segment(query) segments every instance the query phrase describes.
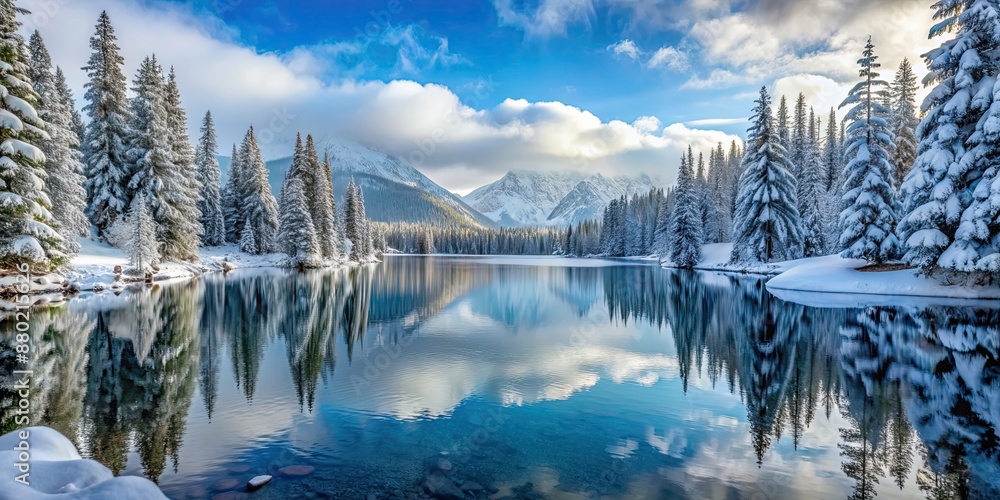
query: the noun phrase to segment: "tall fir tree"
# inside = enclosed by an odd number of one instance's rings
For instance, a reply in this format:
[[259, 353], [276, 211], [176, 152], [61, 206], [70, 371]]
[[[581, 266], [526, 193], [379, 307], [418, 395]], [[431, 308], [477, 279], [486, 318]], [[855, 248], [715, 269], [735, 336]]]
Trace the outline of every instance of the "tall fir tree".
[[322, 257], [316, 233], [308, 207], [303, 181], [289, 172], [285, 179], [282, 187], [279, 208], [279, 218], [278, 249], [289, 255], [296, 265], [303, 267], [318, 267], [322, 261]]
[[935, 18], [940, 20], [929, 33], [932, 37], [946, 35], [947, 40], [924, 56], [931, 74], [924, 82], [936, 84], [924, 102], [925, 115], [918, 128], [918, 156], [901, 189], [904, 209], [898, 231], [905, 250], [903, 261], [929, 275], [939, 269], [964, 271], [974, 267], [980, 252], [974, 245], [960, 244], [946, 252], [955, 242], [963, 215], [974, 203], [977, 187], [995, 159], [985, 153], [993, 147], [983, 134], [977, 134], [977, 127], [994, 125], [984, 122], [994, 101], [992, 92], [1000, 66], [1000, 30], [996, 29], [1000, 12], [996, 0], [943, 0], [935, 4]]
[[801, 163], [798, 167], [797, 185], [798, 207], [803, 227], [803, 255], [808, 258], [826, 254], [828, 247], [827, 213], [824, 209], [823, 204], [826, 193], [823, 188], [825, 174], [818, 143], [817, 144], [818, 127], [814, 117], [815, 113], [810, 109], [810, 117], [807, 122], [806, 130], [798, 145], [800, 149], [799, 156]]
[[226, 236], [226, 241], [232, 243], [240, 243], [245, 216], [242, 212], [242, 201], [245, 196], [245, 188], [243, 160], [240, 156], [239, 148], [234, 144], [232, 150], [226, 183], [222, 193], [222, 205]]
[[272, 193], [268, 180], [268, 171], [260, 151], [253, 128], [251, 127], [245, 137], [239, 153], [243, 178], [245, 197], [240, 201], [241, 213], [245, 215], [245, 220], [252, 226], [248, 229], [245, 225], [242, 232], [251, 231], [255, 251], [249, 253], [260, 254], [273, 252], [278, 228], [278, 216], [277, 203]]
[[916, 106], [917, 78], [908, 59], [904, 58], [901, 63], [890, 86], [890, 107], [891, 111], [890, 128], [893, 134], [894, 144], [892, 159], [894, 170], [895, 185], [900, 186], [916, 160], [917, 154], [917, 148], [916, 129], [919, 123]]
[[346, 189], [344, 214], [345, 224], [345, 238], [351, 242], [351, 247], [350, 260], [357, 262], [363, 260], [364, 256], [364, 245], [363, 241], [364, 222], [362, 218], [361, 209], [359, 198], [358, 188], [352, 176]]
[[29, 55], [27, 46], [18, 32], [20, 25], [15, 16], [20, 12], [12, 0], [0, 0], [0, 78], [3, 82], [4, 95], [0, 103], [0, 202], [0, 268], [11, 269], [27, 266], [37, 271], [45, 271], [66, 262], [66, 250], [64, 240], [53, 227], [56, 223], [49, 212], [50, 202], [44, 191], [46, 176], [43, 166], [46, 160], [44, 153], [36, 144], [51, 137], [43, 130], [48, 126], [34, 108], [39, 98], [33, 89], [29, 73]]
[[774, 128], [769, 96], [766, 87], [762, 87], [754, 112], [751, 126], [748, 130], [748, 142], [743, 158], [743, 168], [734, 220], [734, 245], [732, 260], [737, 263], [767, 263], [801, 257], [803, 243], [800, 217], [797, 209], [796, 182], [790, 171], [791, 167], [777, 132]]
[[[334, 189], [332, 181], [332, 169], [330, 160], [328, 154], [324, 154], [323, 163], [323, 178], [326, 183], [325, 191], [328, 192], [329, 200], [329, 204], [326, 209], [328, 213], [320, 215], [318, 224], [320, 228], [319, 232], [321, 248], [326, 259], [331, 260], [338, 260], [342, 258], [343, 242], [343, 236], [341, 230], [341, 223], [338, 217], [338, 210], [334, 194]], [[329, 222], [324, 219], [329, 218]]]
[[160, 257], [159, 249], [160, 245], [157, 239], [157, 226], [150, 213], [144, 200], [140, 199], [135, 201], [123, 220], [125, 224], [124, 249], [133, 267], [141, 274], [152, 270], [151, 268], [159, 263]]
[[670, 261], [676, 266], [689, 269], [694, 267], [701, 259], [701, 248], [704, 238], [701, 208], [702, 203], [700, 195], [699, 182], [697, 173], [693, 171], [693, 158], [689, 155], [682, 159], [676, 193], [677, 199], [671, 216], [670, 231]]
[[66, 242], [67, 251], [77, 253], [80, 247], [78, 238], [88, 235], [90, 224], [86, 216], [86, 192], [83, 186], [84, 181], [79, 139], [72, 121], [73, 100], [61, 69], [53, 73], [51, 59], [40, 34], [36, 30], [30, 39], [29, 48], [31, 56], [30, 76], [40, 99], [37, 109], [40, 118], [45, 121], [49, 138], [41, 140], [41, 148], [46, 158], [44, 166], [47, 176], [44, 190], [51, 203], [51, 213], [58, 226], [58, 230]]
[[332, 178], [329, 161], [326, 156], [320, 161], [311, 135], [307, 135], [307, 151], [314, 173], [314, 185], [306, 187], [309, 194], [311, 214], [322, 256], [325, 260], [333, 260], [339, 258], [337, 250], [339, 246], [337, 236]]
[[179, 89], [174, 70], [171, 66], [166, 82], [164, 93], [173, 164], [175, 168], [165, 180], [165, 186], [171, 195], [168, 202], [172, 209], [172, 216], [166, 223], [166, 240], [163, 246], [163, 252], [166, 257], [184, 260], [195, 260], [204, 229], [201, 223], [201, 213], [198, 207], [200, 195], [200, 187], [198, 181], [198, 167], [195, 162], [196, 153], [191, 143], [187, 130], [186, 112], [182, 106]]
[[217, 139], [212, 115], [210, 111], [204, 115], [201, 130], [201, 135], [195, 153], [195, 163], [197, 167], [197, 177], [200, 193], [198, 200], [198, 208], [201, 215], [201, 223], [203, 227], [202, 244], [208, 246], [216, 246], [224, 244], [226, 240], [226, 236], [221, 189], [221, 173], [217, 157], [218, 151]]
[[788, 151], [791, 147], [792, 132], [790, 126], [790, 114], [787, 103], [786, 97], [782, 94], [776, 116], [777, 132], [778, 140], [780, 145]]
[[105, 230], [128, 209], [128, 204], [131, 199], [128, 190], [131, 174], [129, 161], [127, 157], [130, 119], [126, 94], [126, 79], [122, 69], [124, 60], [120, 54], [114, 29], [106, 12], [102, 12], [95, 29], [95, 34], [90, 40], [90, 47], [93, 51], [84, 69], [89, 77], [84, 97], [88, 103], [84, 108], [90, 119], [87, 126], [83, 146], [88, 206], [88, 215], [102, 237]]
[[173, 244], [174, 231], [171, 222], [180, 217], [171, 201], [177, 189], [176, 181], [178, 168], [174, 162], [174, 153], [172, 147], [172, 134], [169, 123], [165, 91], [166, 87], [161, 68], [153, 55], [143, 60], [134, 80], [133, 89], [135, 96], [130, 103], [131, 117], [127, 157], [131, 163], [132, 174], [128, 186], [131, 196], [130, 205], [139, 202], [147, 204], [151, 216], [157, 227], [157, 240], [161, 245], [161, 256], [168, 259], [181, 257], [176, 253], [168, 250], [167, 246]]
[[862, 259], [877, 265], [898, 257], [900, 245], [893, 231], [898, 220], [897, 203], [893, 181], [893, 167], [889, 160], [892, 147], [892, 136], [887, 119], [890, 110], [882, 104], [887, 94], [888, 83], [879, 79], [877, 56], [870, 36], [859, 62], [861, 81], [853, 88], [841, 106], [852, 106], [847, 113], [846, 120], [850, 121], [846, 150], [845, 182], [843, 199], [845, 207], [840, 216], [840, 245], [844, 257]]

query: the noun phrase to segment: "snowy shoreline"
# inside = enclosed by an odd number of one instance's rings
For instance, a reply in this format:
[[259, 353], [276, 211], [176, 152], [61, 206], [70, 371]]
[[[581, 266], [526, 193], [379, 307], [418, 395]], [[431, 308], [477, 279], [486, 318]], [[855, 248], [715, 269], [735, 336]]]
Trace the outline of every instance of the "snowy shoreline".
[[[33, 306], [58, 303], [78, 292], [100, 292], [105, 291], [118, 292], [132, 286], [141, 286], [144, 282], [143, 278], [119, 276], [114, 270], [119, 265], [122, 269], [129, 267], [129, 259], [124, 252], [107, 244], [88, 239], [80, 241], [82, 247], [79, 253], [73, 258], [69, 269], [44, 275], [30, 275], [30, 288], [27, 293]], [[293, 267], [290, 258], [283, 253], [252, 255], [240, 251], [237, 245], [200, 248], [198, 262], [168, 262], [160, 264], [160, 270], [153, 275], [153, 282], [160, 284], [193, 279], [208, 273], [233, 271], [241, 269], [289, 269]], [[8, 292], [13, 295], [14, 286], [20, 286], [24, 279], [18, 275], [0, 276], [0, 295]], [[12, 309], [13, 305], [5, 297], [0, 300], [0, 310]], [[336, 263], [328, 267], [337, 267], [346, 263]]]
[[[729, 264], [732, 247], [731, 243], [704, 245], [702, 253], [702, 259], [694, 270], [767, 275], [772, 276], [766, 283], [767, 290], [782, 300], [818, 307], [849, 307], [857, 305], [898, 305], [906, 303], [933, 301], [954, 304], [968, 303], [972, 301], [1000, 301], [1000, 286], [986, 287], [979, 286], [945, 285], [934, 279], [918, 275], [914, 269], [873, 272], [858, 271], [867, 263], [861, 260], [843, 258], [838, 255], [799, 259], [757, 266], [742, 266]], [[667, 263], [663, 267], [674, 267]]]

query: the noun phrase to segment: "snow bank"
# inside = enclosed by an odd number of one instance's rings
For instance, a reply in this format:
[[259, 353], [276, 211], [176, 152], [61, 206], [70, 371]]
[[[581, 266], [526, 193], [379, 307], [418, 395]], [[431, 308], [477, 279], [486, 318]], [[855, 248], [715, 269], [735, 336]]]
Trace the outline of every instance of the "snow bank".
[[[917, 275], [913, 269], [882, 272], [861, 272], [856, 269], [865, 264], [860, 261], [831, 256], [814, 259], [802, 259], [805, 261], [768, 281], [766, 285], [769, 291], [780, 298], [810, 305], [842, 306], [847, 305], [877, 305], [881, 303], [899, 304], [899, 300], [880, 299], [876, 297], [857, 297], [857, 295], [880, 296], [900, 296], [965, 300], [1000, 299], [1000, 287], [945, 286], [935, 279]], [[830, 294], [845, 294], [842, 298]]]
[[[777, 275], [806, 264], [814, 263], [823, 259], [834, 258], [844, 260], [837, 257], [822, 257], [802, 259], [755, 265], [737, 264], [730, 263], [733, 246], [733, 243], [717, 243], [702, 246], [702, 258], [694, 269], [701, 270], [768, 275]], [[864, 265], [864, 261], [852, 260], [856, 267]], [[662, 267], [677, 267], [669, 262], [664, 262]]]
[[[124, 252], [107, 244], [86, 238], [81, 241], [81, 251], [72, 259], [71, 270], [65, 273], [65, 280], [82, 291], [90, 291], [108, 289], [118, 290], [126, 287], [131, 283], [119, 279], [114, 270], [117, 265], [124, 269], [129, 267], [128, 258]], [[160, 271], [154, 275], [154, 281], [164, 281], [190, 278], [206, 272], [240, 268], [289, 267], [289, 258], [284, 254], [251, 255], [240, 252], [235, 244], [218, 247], [204, 248], [199, 251], [199, 263], [166, 262], [160, 265]]]
[[44, 499], [48, 498], [69, 499], [102, 498], [121, 500], [142, 499], [167, 499], [157, 486], [147, 479], [134, 476], [115, 477], [109, 469], [95, 461], [82, 459], [73, 444], [58, 432], [48, 427], [29, 427], [0, 436], [0, 461], [6, 464], [14, 464], [9, 473], [0, 476], [0, 499]]

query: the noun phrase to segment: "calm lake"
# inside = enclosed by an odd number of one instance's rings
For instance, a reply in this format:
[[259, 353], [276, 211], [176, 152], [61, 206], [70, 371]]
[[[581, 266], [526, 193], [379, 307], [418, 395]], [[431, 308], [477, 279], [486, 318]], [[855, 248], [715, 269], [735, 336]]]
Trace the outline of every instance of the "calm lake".
[[[274, 481], [248, 498], [404, 498], [418, 495], [426, 478], [450, 477], [454, 486], [465, 482], [478, 498], [873, 498], [1000, 498], [1000, 310], [986, 305], [820, 309], [784, 302], [768, 294], [760, 277], [666, 270], [645, 264], [589, 260], [389, 256], [383, 264], [304, 274], [275, 270], [244, 270], [123, 293], [85, 294], [59, 307], [32, 314], [35, 424], [52, 426], [70, 438], [83, 454], [124, 475], [143, 475], [157, 482], [170, 498], [205, 498], [240, 489], [255, 474], [274, 474]], [[13, 331], [9, 320], [0, 333], [0, 378], [11, 379]], [[11, 384], [4, 383], [0, 398], [0, 434], [13, 429]]]

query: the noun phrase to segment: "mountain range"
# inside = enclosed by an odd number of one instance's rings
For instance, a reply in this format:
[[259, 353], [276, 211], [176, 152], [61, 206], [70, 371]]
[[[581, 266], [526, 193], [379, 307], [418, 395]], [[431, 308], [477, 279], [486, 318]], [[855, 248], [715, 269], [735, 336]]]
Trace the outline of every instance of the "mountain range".
[[659, 183], [644, 174], [637, 177], [619, 176], [609, 177], [598, 173], [588, 176], [578, 172], [533, 172], [517, 170], [509, 172], [499, 180], [481, 187], [468, 194], [464, 199], [468, 204], [502, 226], [546, 225], [550, 226], [574, 224], [587, 220], [600, 219], [605, 206], [612, 200], [624, 196], [628, 197], [659, 187]]
[[[335, 198], [341, 204], [345, 198], [346, 188], [351, 177], [363, 189], [367, 218], [378, 221], [427, 222], [434, 224], [468, 226], [497, 226], [493, 221], [467, 205], [462, 199], [432, 181], [411, 165], [399, 159], [349, 141], [336, 140], [324, 144], [330, 156]], [[266, 161], [272, 191], [277, 198], [284, 177], [291, 164], [291, 156]], [[224, 179], [230, 162], [228, 157], [219, 157]]]
[[[544, 172], [512, 170], [498, 180], [483, 186], [462, 197], [448, 191], [428, 178], [413, 166], [403, 160], [346, 140], [335, 140], [323, 143], [330, 156], [335, 195], [339, 203], [344, 199], [347, 185], [351, 177], [364, 191], [367, 217], [377, 221], [423, 222], [446, 225], [497, 227], [567, 225], [601, 217], [604, 208], [612, 199], [645, 192], [660, 185], [644, 174], [637, 177], [593, 175], [570, 171]], [[269, 181], [276, 197], [291, 162], [291, 156], [267, 161]], [[229, 169], [230, 157], [218, 156], [224, 180]]]

